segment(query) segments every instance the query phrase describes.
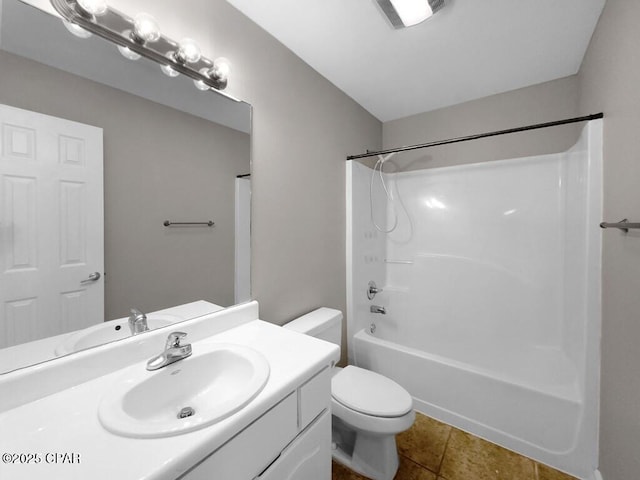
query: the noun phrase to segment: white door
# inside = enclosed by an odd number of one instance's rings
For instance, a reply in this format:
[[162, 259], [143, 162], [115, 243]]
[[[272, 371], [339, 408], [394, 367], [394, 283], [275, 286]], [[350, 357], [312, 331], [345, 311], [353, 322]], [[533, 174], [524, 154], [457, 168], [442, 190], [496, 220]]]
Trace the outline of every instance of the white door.
[[86, 327], [103, 321], [104, 298], [103, 267], [103, 150], [102, 129], [0, 104], [0, 348], [22, 343]]

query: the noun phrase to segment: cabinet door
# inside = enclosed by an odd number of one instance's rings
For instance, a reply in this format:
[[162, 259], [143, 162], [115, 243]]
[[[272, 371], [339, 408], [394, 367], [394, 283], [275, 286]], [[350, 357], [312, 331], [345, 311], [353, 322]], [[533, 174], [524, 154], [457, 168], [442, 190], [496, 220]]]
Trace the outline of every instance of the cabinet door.
[[279, 458], [270, 467], [254, 480], [330, 480], [331, 476], [331, 414], [327, 409], [312, 423], [284, 450]]
[[260, 472], [264, 471], [274, 458], [278, 458], [279, 453], [286, 450], [292, 439], [296, 438], [297, 428], [297, 393], [293, 393], [233, 438], [186, 474], [180, 477], [180, 480], [248, 480], [254, 478]]

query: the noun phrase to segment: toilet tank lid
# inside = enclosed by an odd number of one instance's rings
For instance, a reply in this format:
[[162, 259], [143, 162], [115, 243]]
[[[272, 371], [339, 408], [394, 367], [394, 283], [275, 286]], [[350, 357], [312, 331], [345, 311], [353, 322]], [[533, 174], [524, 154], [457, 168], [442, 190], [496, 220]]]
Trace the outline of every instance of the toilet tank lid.
[[283, 326], [294, 331], [307, 334], [312, 336], [334, 325], [342, 320], [342, 312], [338, 310], [325, 307], [322, 307], [295, 319]]

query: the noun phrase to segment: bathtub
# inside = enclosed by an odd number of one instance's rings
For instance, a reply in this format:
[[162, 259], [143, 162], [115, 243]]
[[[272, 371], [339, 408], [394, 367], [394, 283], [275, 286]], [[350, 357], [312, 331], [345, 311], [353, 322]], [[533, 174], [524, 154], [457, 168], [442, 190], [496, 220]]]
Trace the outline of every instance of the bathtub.
[[[352, 345], [355, 364], [392, 378], [410, 392], [414, 400], [415, 409], [424, 414], [583, 479], [594, 479], [595, 466], [583, 463], [581, 450], [587, 447], [580, 440], [584, 410], [576, 379], [565, 375], [555, 376], [553, 372], [554, 362], [544, 362], [550, 371], [548, 376], [557, 382], [541, 382], [542, 375], [527, 382], [513, 376], [509, 372], [477, 367], [479, 362], [467, 363], [441, 355], [425, 352], [383, 339], [364, 329], [355, 334]], [[541, 360], [532, 354], [524, 360], [520, 351], [518, 363], [535, 362]], [[513, 365], [504, 357], [505, 365]]]

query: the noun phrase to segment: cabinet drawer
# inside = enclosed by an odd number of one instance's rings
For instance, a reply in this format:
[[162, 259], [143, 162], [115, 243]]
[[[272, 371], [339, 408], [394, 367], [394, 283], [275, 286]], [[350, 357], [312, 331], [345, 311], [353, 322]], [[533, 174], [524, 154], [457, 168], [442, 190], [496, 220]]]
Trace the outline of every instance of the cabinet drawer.
[[266, 468], [297, 435], [297, 403], [296, 394], [292, 393], [269, 411], [234, 437], [208, 457], [196, 467], [181, 478], [181, 480], [235, 480], [252, 479]]
[[298, 426], [301, 431], [308, 425], [325, 409], [329, 409], [331, 400], [331, 376], [332, 370], [326, 367], [298, 389], [299, 402], [298, 405]]

